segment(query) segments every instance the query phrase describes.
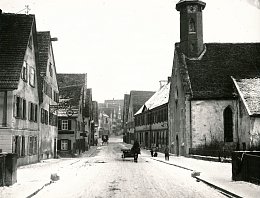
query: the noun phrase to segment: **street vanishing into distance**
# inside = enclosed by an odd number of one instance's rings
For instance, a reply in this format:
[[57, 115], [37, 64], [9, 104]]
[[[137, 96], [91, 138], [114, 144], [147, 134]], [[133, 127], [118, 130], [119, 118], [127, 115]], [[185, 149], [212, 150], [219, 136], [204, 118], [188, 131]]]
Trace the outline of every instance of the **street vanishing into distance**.
[[122, 159], [122, 153], [121, 149], [126, 148], [131, 148], [131, 145], [123, 143], [122, 138], [116, 137], [111, 137], [108, 144], [104, 145], [99, 144], [91, 155], [85, 156], [68, 161], [69, 163], [61, 164], [58, 173], [60, 179], [43, 188], [35, 195], [33, 197], [43, 198], [50, 197], [79, 197], [94, 198], [125, 197], [129, 198], [133, 197], [138, 198], [144, 198], [191, 197], [209, 197], [213, 198], [225, 197], [223, 194], [201, 182], [196, 181], [196, 179], [191, 176], [191, 171], [190, 171], [157, 161], [152, 159], [148, 150], [142, 150], [138, 159], [138, 163], [134, 163], [133, 158], [128, 158]]

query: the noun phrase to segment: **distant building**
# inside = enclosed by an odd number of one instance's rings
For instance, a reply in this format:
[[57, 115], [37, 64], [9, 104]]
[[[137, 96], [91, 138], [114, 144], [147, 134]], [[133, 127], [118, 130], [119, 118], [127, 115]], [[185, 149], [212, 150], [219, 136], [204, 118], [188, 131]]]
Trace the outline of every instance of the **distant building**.
[[100, 113], [104, 113], [109, 116], [112, 122], [112, 133], [118, 135], [122, 133], [122, 118], [124, 101], [122, 100], [116, 100], [112, 99], [114, 100], [105, 100], [105, 102], [103, 103], [99, 103], [99, 111]]
[[60, 90], [60, 105], [58, 117], [58, 151], [59, 155], [63, 156], [72, 155], [76, 153], [81, 153], [88, 149], [89, 143], [90, 127], [91, 111], [92, 105], [91, 96], [89, 96], [90, 92], [87, 88], [87, 74], [57, 74], [57, 77]]
[[128, 110], [127, 121], [127, 126], [126, 139], [127, 143], [133, 143], [135, 138], [135, 133], [134, 135], [135, 127], [134, 115], [141, 107], [155, 92], [149, 91], [130, 91]]
[[94, 131], [94, 138], [97, 138], [99, 136], [98, 132], [99, 120], [98, 105], [97, 101], [93, 101], [92, 103], [93, 111], [93, 115]]
[[139, 141], [142, 146], [147, 148], [158, 147], [162, 152], [168, 144], [169, 137], [168, 126], [168, 101], [169, 97], [170, 83], [167, 84], [162, 85], [160, 89], [148, 100], [145, 103], [134, 115], [135, 125], [135, 138]]
[[100, 138], [104, 135], [109, 135], [107, 136], [111, 135], [112, 131], [112, 119], [106, 114], [101, 112], [99, 115], [99, 122], [98, 133]]
[[127, 122], [128, 118], [129, 104], [129, 99], [130, 95], [128, 94], [124, 94], [124, 98], [123, 113], [122, 120], [123, 136], [123, 141], [126, 142], [127, 142]]

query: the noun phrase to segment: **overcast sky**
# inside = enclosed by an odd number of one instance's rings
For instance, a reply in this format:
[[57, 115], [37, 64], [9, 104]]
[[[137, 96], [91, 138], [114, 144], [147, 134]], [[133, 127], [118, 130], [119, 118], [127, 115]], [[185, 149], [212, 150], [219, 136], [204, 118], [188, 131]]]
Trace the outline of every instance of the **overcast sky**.
[[[93, 99], [102, 102], [106, 99], [123, 99], [124, 95], [132, 90], [140, 90], [155, 91], [159, 89], [159, 80], [166, 80], [171, 73], [174, 50], [174, 43], [179, 41], [179, 12], [175, 10], [175, 6], [178, 0], [0, 0], [0, 8], [3, 12], [24, 13], [25, 5], [29, 5], [30, 14], [36, 14], [36, 23], [38, 31], [51, 31], [52, 37], [57, 37], [58, 41], [53, 43], [57, 73], [88, 73], [88, 87], [92, 89], [93, 95]], [[259, 0], [205, 0], [206, 6], [203, 12], [203, 26], [204, 42], [260, 42], [260, 9], [252, 5]]]

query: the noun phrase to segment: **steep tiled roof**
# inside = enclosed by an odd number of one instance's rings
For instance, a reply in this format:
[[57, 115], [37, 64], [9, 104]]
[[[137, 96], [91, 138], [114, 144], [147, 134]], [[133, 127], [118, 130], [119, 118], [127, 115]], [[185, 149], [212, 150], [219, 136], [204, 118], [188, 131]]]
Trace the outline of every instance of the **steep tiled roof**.
[[44, 32], [37, 32], [37, 39], [39, 51], [39, 67], [41, 76], [45, 76], [46, 74], [47, 65], [49, 49], [50, 47], [50, 40], [51, 38], [49, 30]]
[[170, 83], [168, 83], [161, 88], [148, 100], [145, 103], [136, 113], [135, 115], [142, 113], [144, 107], [145, 108], [148, 110], [149, 110], [153, 109], [157, 107], [165, 104], [168, 103], [170, 87]]
[[18, 84], [24, 58], [25, 53], [27, 46], [31, 30], [35, 19], [34, 15], [12, 14], [6, 14], [2, 13], [0, 16], [0, 87], [7, 89], [16, 89]]
[[134, 115], [141, 107], [155, 92], [149, 91], [131, 91], [130, 94], [130, 98], [132, 98], [133, 104], [133, 109]]
[[183, 56], [177, 43], [176, 48], [180, 64], [181, 70], [188, 73], [188, 79], [184, 74], [182, 78], [184, 83], [185, 84], [190, 84], [186, 86], [191, 88], [192, 97], [195, 99], [207, 99], [230, 98], [234, 97], [233, 92], [234, 91], [231, 76], [235, 78], [251, 78], [260, 76], [260, 43], [242, 43], [238, 44], [228, 43], [213, 43], [209, 44], [205, 44], [206, 48], [205, 53], [200, 60], [197, 60], [185, 58], [183, 60]]
[[60, 98], [63, 99], [70, 99], [70, 104], [74, 105], [78, 105], [81, 93], [81, 90], [85, 82], [85, 74], [57, 74], [57, 82], [58, 80]]
[[255, 115], [260, 114], [260, 79], [259, 77], [257, 78], [248, 78], [234, 79], [233, 77], [234, 82], [243, 101], [248, 111], [249, 115]]

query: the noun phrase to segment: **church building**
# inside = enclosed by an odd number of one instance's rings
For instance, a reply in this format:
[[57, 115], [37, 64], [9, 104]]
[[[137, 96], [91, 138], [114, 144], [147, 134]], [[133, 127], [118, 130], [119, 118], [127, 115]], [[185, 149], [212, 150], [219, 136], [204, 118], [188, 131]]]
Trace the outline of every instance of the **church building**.
[[168, 108], [169, 114], [169, 140], [171, 152], [176, 154], [186, 156], [193, 148], [202, 148], [208, 146], [231, 150], [252, 150], [260, 147], [260, 43], [203, 43], [203, 28], [202, 13], [207, 3], [197, 0], [180, 0], [176, 5], [176, 10], [180, 12], [180, 42], [175, 44], [175, 48]]

